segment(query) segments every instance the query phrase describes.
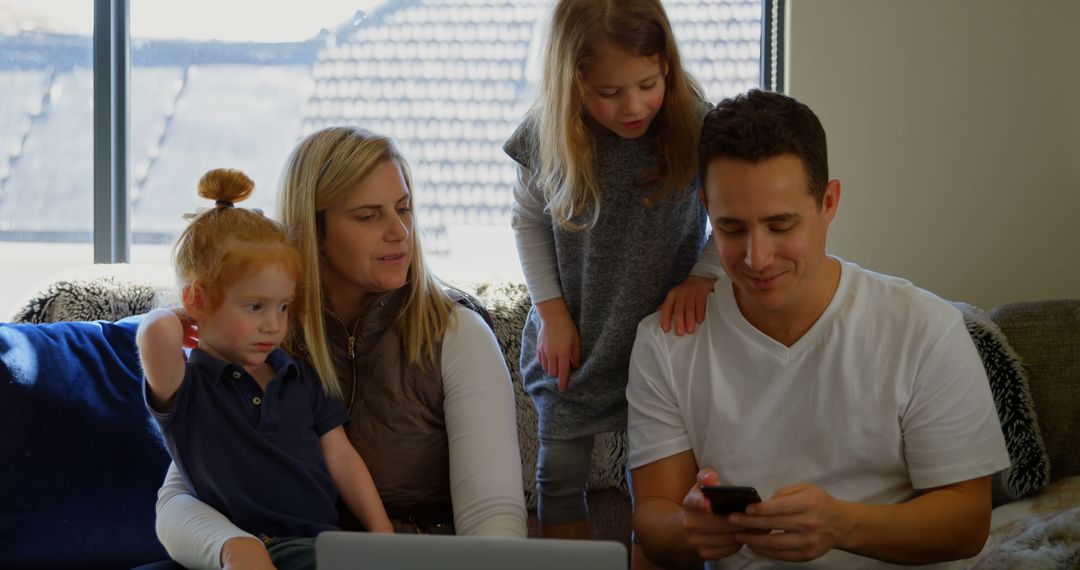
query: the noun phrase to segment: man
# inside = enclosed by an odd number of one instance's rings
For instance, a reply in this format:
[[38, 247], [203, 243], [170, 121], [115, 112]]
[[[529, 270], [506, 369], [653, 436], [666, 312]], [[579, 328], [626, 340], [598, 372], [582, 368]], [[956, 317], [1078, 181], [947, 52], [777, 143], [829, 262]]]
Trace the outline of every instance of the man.
[[[840, 204], [841, 184], [828, 178], [825, 132], [810, 108], [784, 95], [756, 90], [722, 102], [706, 117], [700, 144], [701, 178], [719, 252], [729, 280], [719, 280], [708, 301], [705, 320], [694, 335], [664, 334], [656, 314], [641, 322], [632, 356], [628, 391], [631, 470], [636, 502], [633, 527], [648, 557], [667, 567], [694, 567], [712, 559], [714, 568], [774, 567], [778, 561], [806, 562], [809, 567], [849, 568], [938, 563], [974, 556], [987, 539], [991, 507], [989, 475], [1010, 465], [985, 373], [958, 309], [904, 280], [871, 272], [826, 254], [826, 234]], [[754, 485], [765, 501], [729, 515], [714, 515], [699, 485]]]

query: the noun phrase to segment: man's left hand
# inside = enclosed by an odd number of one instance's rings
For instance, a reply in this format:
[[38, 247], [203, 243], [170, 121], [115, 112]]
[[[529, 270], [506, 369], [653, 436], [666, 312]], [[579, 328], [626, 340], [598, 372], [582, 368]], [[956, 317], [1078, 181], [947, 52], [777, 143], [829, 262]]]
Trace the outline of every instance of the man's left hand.
[[838, 546], [853, 526], [845, 512], [845, 503], [833, 497], [820, 487], [805, 483], [799, 483], [779, 489], [770, 500], [747, 507], [746, 514], [736, 513], [729, 516], [729, 521], [737, 526], [758, 529], [759, 533], [741, 532], [736, 534], [735, 539], [760, 555], [781, 561], [802, 562], [816, 559]]

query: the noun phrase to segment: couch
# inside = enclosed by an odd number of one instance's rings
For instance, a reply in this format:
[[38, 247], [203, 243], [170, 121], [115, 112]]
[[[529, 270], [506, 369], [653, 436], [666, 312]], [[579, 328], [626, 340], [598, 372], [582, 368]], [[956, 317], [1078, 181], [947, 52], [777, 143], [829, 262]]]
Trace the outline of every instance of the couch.
[[[154, 501], [169, 457], [143, 405], [133, 337], [140, 313], [176, 302], [169, 271], [120, 265], [86, 267], [61, 276], [30, 297], [9, 323], [0, 326], [0, 567], [37, 568], [124, 568], [166, 557], [153, 533]], [[1080, 433], [1080, 299], [1007, 304], [987, 311], [957, 302], [987, 368], [1014, 466], [995, 476], [992, 536], [981, 554], [967, 563], [970, 568], [1080, 568], [1080, 455], [1073, 444]], [[518, 367], [521, 328], [529, 308], [528, 294], [521, 283], [467, 285], [491, 311], [494, 329], [514, 381], [525, 496], [530, 510], [530, 535], [536, 535], [534, 471], [536, 462], [535, 411], [521, 388]], [[592, 459], [589, 500], [594, 537], [627, 542], [630, 529], [630, 505], [625, 483], [626, 433], [612, 433], [598, 437]]]

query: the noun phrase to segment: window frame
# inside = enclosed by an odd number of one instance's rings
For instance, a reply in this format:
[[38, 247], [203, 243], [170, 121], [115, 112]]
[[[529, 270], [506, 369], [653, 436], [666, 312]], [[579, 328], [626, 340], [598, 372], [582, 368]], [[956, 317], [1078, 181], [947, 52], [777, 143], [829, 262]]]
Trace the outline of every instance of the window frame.
[[785, 53], [787, 29], [786, 13], [787, 9], [787, 0], [762, 0], [762, 12], [761, 65], [760, 80], [762, 89], [783, 93], [785, 89]]
[[130, 60], [129, 0], [94, 0], [93, 59], [93, 231], [93, 254], [95, 263], [129, 263], [131, 246], [128, 148], [130, 133], [130, 108], [128, 95], [130, 83]]

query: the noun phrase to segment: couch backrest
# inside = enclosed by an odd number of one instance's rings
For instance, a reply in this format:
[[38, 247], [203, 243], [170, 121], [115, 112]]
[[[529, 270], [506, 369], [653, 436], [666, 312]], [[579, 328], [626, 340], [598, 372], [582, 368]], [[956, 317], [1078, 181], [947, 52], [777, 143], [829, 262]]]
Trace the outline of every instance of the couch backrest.
[[[991, 316], [1023, 360], [1030, 375], [1031, 392], [1050, 459], [1053, 480], [1080, 473], [1080, 456], [1071, 450], [1071, 442], [1080, 431], [1080, 300], [1008, 304], [991, 311]], [[39, 323], [67, 320], [117, 320], [174, 301], [175, 294], [162, 287], [163, 278], [130, 277], [122, 267], [119, 275], [108, 274], [57, 281], [28, 302], [17, 316], [25, 321]], [[518, 434], [522, 455], [523, 485], [530, 508], [535, 506], [536, 414], [529, 397], [522, 391], [519, 370], [521, 330], [531, 305], [524, 284], [464, 286], [483, 301], [492, 315], [493, 326], [514, 382], [518, 421]], [[589, 486], [594, 489], [613, 488], [625, 491], [626, 432], [600, 435], [594, 449]], [[145, 543], [151, 549], [160, 548], [153, 537], [152, 510], [129, 537]], [[151, 443], [149, 464], [155, 471], [167, 458], [159, 444]], [[131, 477], [115, 464], [100, 461], [97, 466], [116, 474], [115, 481], [123, 481]], [[0, 519], [0, 536], [15, 537], [8, 532], [18, 519]], [[130, 401], [135, 396], [130, 382], [125, 389], [126, 404], [139, 410], [142, 403]], [[84, 512], [94, 524], [110, 515], [107, 508], [96, 514]], [[604, 538], [621, 539], [627, 530], [620, 527]], [[128, 445], [121, 439], [97, 444], [122, 448]], [[97, 491], [88, 487], [72, 490], [75, 497]], [[152, 506], [153, 497], [144, 492], [143, 510]], [[76, 528], [87, 521], [67, 517], [68, 523]], [[122, 344], [134, 342], [123, 335], [115, 337]], [[71, 527], [55, 534], [71, 538]], [[10, 560], [1, 544], [0, 560]], [[2, 489], [19, 488], [3, 480]], [[154, 475], [151, 487], [155, 490], [160, 479]], [[52, 479], [45, 478], [40, 482], [55, 486]], [[3, 437], [12, 442], [6, 429]], [[0, 447], [6, 453], [12, 450]]]

